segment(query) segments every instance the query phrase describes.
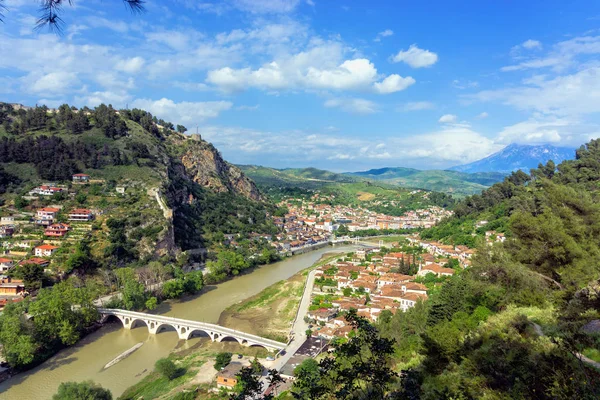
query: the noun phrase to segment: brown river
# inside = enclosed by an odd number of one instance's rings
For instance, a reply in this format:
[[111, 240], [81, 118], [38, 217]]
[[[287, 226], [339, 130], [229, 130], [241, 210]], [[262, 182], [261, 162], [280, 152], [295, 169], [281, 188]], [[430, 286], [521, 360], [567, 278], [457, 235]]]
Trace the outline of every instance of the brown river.
[[[155, 362], [168, 354], [177, 346], [187, 348], [196, 344], [202, 338], [196, 338], [180, 343], [176, 331], [166, 331], [154, 336], [149, 334], [144, 326], [130, 330], [125, 330], [118, 324], [110, 324], [83, 338], [77, 345], [62, 351], [39, 366], [25, 373], [19, 374], [0, 384], [0, 399], [38, 400], [51, 399], [61, 382], [92, 380], [111, 390], [115, 399], [130, 386], [138, 382], [152, 370]], [[256, 294], [272, 284], [290, 277], [299, 271], [309, 267], [325, 253], [334, 251], [346, 252], [356, 248], [351, 246], [336, 246], [323, 248], [256, 269], [252, 272], [235, 278], [229, 281], [210, 287], [200, 295], [177, 301], [163, 303], [157, 310], [158, 313], [174, 317], [212, 323], [217, 323], [221, 312], [230, 306]], [[115, 365], [103, 371], [106, 364], [122, 353], [142, 341], [142, 346], [132, 354]]]

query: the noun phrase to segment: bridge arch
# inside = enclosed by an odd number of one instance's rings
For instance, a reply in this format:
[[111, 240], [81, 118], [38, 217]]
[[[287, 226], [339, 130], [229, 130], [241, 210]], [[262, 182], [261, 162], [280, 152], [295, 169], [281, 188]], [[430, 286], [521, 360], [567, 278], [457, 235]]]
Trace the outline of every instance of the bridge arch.
[[[150, 328], [146, 321], [140, 318], [131, 318], [130, 321], [130, 329], [134, 329], [136, 327], [146, 326], [149, 330]], [[130, 318], [126, 317], [126, 320]]]
[[213, 338], [208, 330], [200, 329], [190, 329], [189, 331], [188, 329], [186, 340], [188, 340], [192, 338], [193, 337], [197, 337], [208, 338], [212, 340], [213, 340]]
[[[232, 335], [229, 335], [225, 334], [221, 336], [216, 340], [219, 342], [227, 341], [231, 342], [235, 341], [240, 344], [243, 344], [243, 339], [241, 339], [237, 338]], [[230, 340], [225, 340], [228, 339]], [[234, 340], [231, 340], [232, 339]]]
[[154, 325], [154, 328], [150, 331], [156, 334], [160, 333], [161, 331], [170, 330], [177, 331], [176, 327], [171, 324], [163, 322], [156, 322], [150, 321], [151, 326]]

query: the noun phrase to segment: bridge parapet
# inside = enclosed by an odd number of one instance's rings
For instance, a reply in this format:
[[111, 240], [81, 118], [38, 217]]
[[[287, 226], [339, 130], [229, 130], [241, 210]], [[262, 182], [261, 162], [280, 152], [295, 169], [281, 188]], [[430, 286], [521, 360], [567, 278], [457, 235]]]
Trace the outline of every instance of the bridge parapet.
[[261, 346], [271, 351], [278, 351], [285, 348], [287, 344], [269, 339], [213, 324], [170, 317], [117, 309], [98, 308], [99, 313], [102, 315], [102, 323], [110, 315], [116, 316], [122, 323], [125, 329], [130, 329], [134, 328], [137, 321], [143, 322], [148, 328], [150, 334], [158, 334], [163, 327], [170, 326], [176, 330], [180, 340], [187, 340], [192, 336], [194, 332], [199, 331], [206, 333], [213, 341], [221, 342], [225, 338], [230, 337], [234, 339], [243, 346]]

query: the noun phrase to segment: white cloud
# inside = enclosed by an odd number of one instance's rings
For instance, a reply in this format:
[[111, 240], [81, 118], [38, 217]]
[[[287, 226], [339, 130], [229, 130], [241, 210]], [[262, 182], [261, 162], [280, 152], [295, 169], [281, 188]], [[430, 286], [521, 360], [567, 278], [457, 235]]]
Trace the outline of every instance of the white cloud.
[[392, 62], [403, 62], [414, 68], [430, 67], [435, 64], [438, 60], [438, 55], [431, 51], [418, 48], [416, 44], [412, 44], [407, 51], [402, 50], [392, 57]]
[[232, 103], [228, 101], [184, 102], [177, 103], [172, 100], [165, 98], [159, 100], [141, 99], [137, 99], [132, 103], [132, 107], [143, 109], [149, 111], [163, 119], [178, 123], [182, 123], [199, 122], [209, 118], [213, 118], [218, 117], [221, 112], [231, 109]]
[[382, 82], [378, 82], [374, 83], [374, 87], [376, 91], [381, 94], [387, 94], [396, 92], [401, 91], [407, 88], [412, 85], [416, 82], [412, 77], [408, 77], [404, 78], [396, 74], [392, 74], [385, 78]]
[[420, 101], [416, 102], [408, 102], [400, 106], [397, 110], [406, 112], [410, 111], [417, 111], [434, 109], [435, 108], [435, 104], [431, 102], [427, 101]]
[[[559, 42], [552, 46], [551, 50], [545, 57], [532, 58], [528, 58], [516, 64], [503, 67], [500, 70], [505, 72], [531, 69], [550, 68], [558, 72], [564, 71], [566, 69], [577, 65], [576, 58], [581, 56], [590, 55], [596, 55], [600, 54], [600, 36], [582, 36]], [[522, 59], [519, 51], [528, 41], [522, 45], [511, 48], [511, 54], [518, 59]], [[539, 47], [531, 47], [535, 49]]]
[[145, 61], [142, 57], [137, 56], [132, 58], [121, 60], [116, 64], [115, 69], [128, 73], [135, 73], [140, 71], [144, 65]]
[[323, 106], [330, 108], [338, 108], [346, 112], [357, 114], [371, 114], [377, 112], [378, 110], [377, 104], [372, 101], [364, 99], [356, 98], [336, 98], [334, 99], [330, 99], [325, 102]]
[[550, 143], [563, 146], [578, 146], [594, 138], [600, 137], [600, 126], [593, 124], [587, 124], [577, 119], [551, 116], [538, 115], [533, 116], [527, 120], [504, 128], [498, 135], [495, 141], [498, 143], [508, 144], [512, 143], [533, 144], [539, 144]]
[[[77, 74], [70, 72], [59, 71], [45, 74], [35, 79], [28, 88], [30, 92], [48, 95], [60, 94], [68, 92], [78, 81]], [[32, 79], [35, 74], [31, 74], [25, 78], [25, 81], [32, 81]]]
[[457, 121], [457, 116], [452, 114], [445, 114], [440, 117], [438, 121], [440, 123], [450, 124], [458, 122]]
[[251, 106], [247, 105], [243, 105], [236, 107], [236, 110], [241, 111], [255, 111], [259, 109], [260, 108], [259, 104], [258, 104]]
[[103, 103], [112, 105], [116, 108], [123, 108], [132, 97], [125, 91], [121, 90], [116, 90], [114, 91], [96, 91], [79, 96], [75, 96], [74, 103], [80, 106], [85, 106], [94, 107]]
[[523, 42], [521, 46], [526, 49], [529, 49], [542, 48], [542, 45], [540, 41], [530, 39], [524, 42]]
[[473, 95], [463, 96], [468, 99], [482, 101], [499, 101], [523, 110], [529, 110], [560, 115], [573, 115], [588, 114], [600, 112], [600, 67], [591, 67], [577, 72], [573, 74], [549, 78], [542, 76], [535, 77], [526, 81], [521, 87], [482, 91]]
[[486, 112], [483, 112], [479, 114], [475, 117], [478, 119], [484, 119], [488, 117], [490, 115]]
[[386, 29], [383, 31], [379, 32], [374, 40], [375, 41], [377, 42], [381, 41], [382, 38], [391, 36], [395, 33], [390, 29]]
[[125, 22], [116, 20], [110, 20], [105, 18], [94, 16], [89, 16], [84, 19], [84, 22], [88, 25], [95, 28], [106, 28], [114, 31], [120, 33], [125, 33], [129, 31], [129, 26]]
[[233, 0], [233, 5], [237, 8], [255, 14], [265, 14], [274, 13], [272, 14], [288, 13], [294, 11], [296, 7], [300, 4], [300, 0]]
[[479, 83], [476, 81], [456, 79], [452, 81], [452, 86], [458, 89], [465, 90], [463, 89], [475, 88], [479, 86]]

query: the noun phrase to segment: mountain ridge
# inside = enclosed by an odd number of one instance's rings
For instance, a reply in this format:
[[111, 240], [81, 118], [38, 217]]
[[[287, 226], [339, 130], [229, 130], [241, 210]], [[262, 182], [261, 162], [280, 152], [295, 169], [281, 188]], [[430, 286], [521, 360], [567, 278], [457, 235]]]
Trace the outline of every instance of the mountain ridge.
[[469, 163], [452, 167], [447, 170], [470, 173], [485, 172], [496, 172], [509, 173], [521, 169], [527, 172], [531, 169], [537, 167], [539, 163], [544, 164], [551, 160], [558, 164], [565, 160], [573, 159], [575, 154], [575, 149], [568, 147], [560, 147], [549, 145], [523, 145], [514, 143], [507, 146], [501, 150], [482, 159]]

